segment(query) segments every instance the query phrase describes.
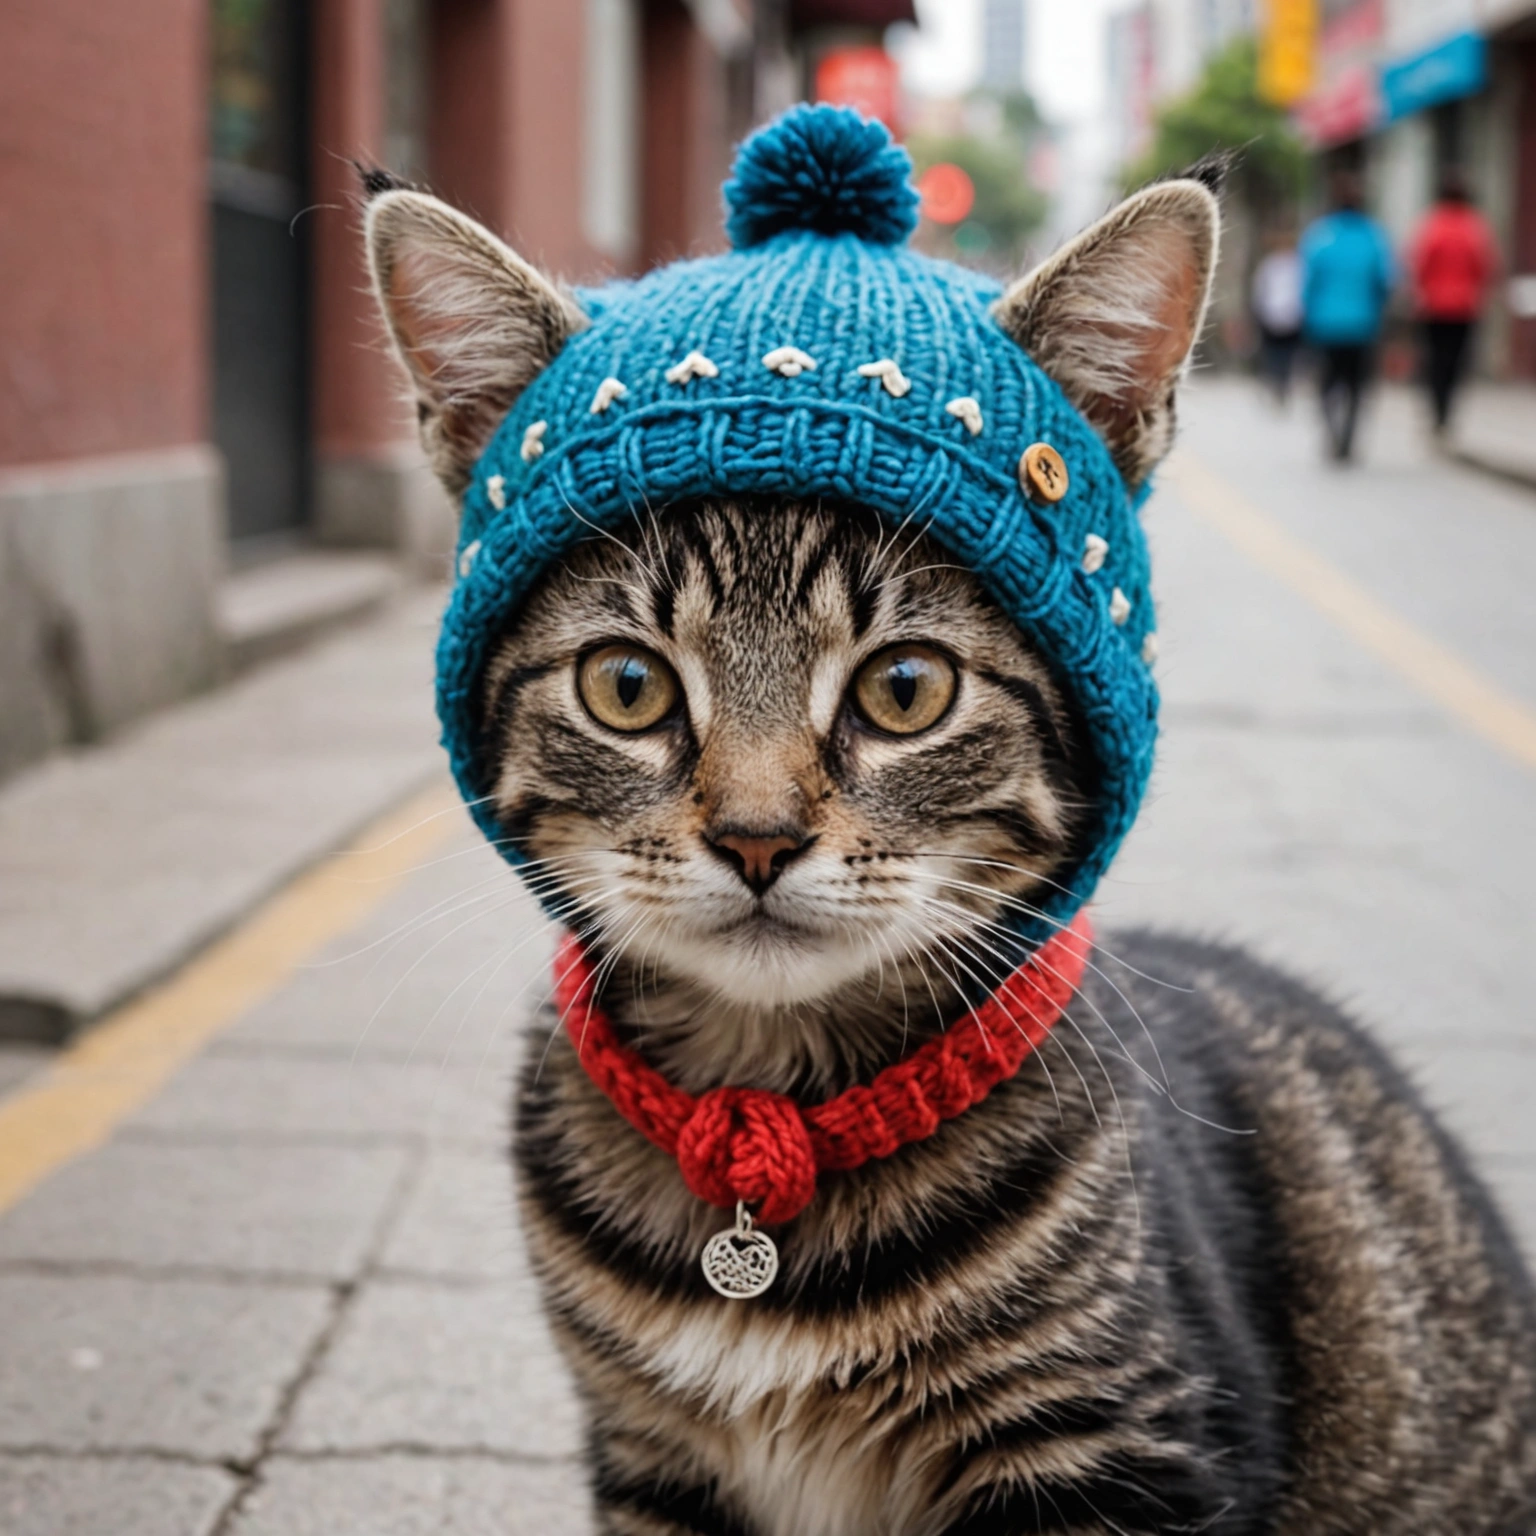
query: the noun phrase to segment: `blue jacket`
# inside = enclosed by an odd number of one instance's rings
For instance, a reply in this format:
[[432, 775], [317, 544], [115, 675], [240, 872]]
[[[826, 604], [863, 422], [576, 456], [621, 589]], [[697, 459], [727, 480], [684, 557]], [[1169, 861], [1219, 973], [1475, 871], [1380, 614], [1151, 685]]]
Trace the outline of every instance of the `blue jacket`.
[[1395, 265], [1387, 238], [1381, 227], [1363, 213], [1343, 210], [1321, 217], [1308, 228], [1302, 238], [1304, 328], [1309, 341], [1322, 345], [1353, 345], [1373, 342], [1380, 330], [1384, 310], [1396, 279]]

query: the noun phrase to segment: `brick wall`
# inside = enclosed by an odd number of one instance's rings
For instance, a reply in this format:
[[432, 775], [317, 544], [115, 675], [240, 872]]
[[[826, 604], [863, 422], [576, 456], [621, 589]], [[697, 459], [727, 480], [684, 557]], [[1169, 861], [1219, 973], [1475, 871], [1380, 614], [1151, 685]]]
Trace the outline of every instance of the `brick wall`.
[[184, 445], [206, 437], [208, 410], [204, 0], [52, 0], [0, 6], [0, 331], [6, 360], [0, 371], [0, 465]]

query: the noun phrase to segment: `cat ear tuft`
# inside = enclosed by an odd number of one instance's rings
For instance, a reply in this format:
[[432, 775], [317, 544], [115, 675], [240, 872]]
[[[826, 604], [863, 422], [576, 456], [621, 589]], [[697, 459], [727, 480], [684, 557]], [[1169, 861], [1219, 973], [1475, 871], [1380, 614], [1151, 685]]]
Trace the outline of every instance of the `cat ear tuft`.
[[512, 404], [587, 320], [567, 294], [478, 223], [429, 194], [389, 184], [373, 194], [365, 172], [367, 250], [375, 293], [414, 389], [423, 444], [437, 474], [453, 496], [462, 493], [474, 465]]
[[1129, 486], [1137, 486], [1171, 447], [1175, 423], [1174, 395], [1204, 320], [1219, 243], [1219, 207], [1208, 180], [1217, 173], [1213, 165], [1206, 174], [1157, 183], [1136, 193], [1017, 282], [1000, 299], [993, 312], [1000, 325], [1053, 378], [1104, 439]]
[[387, 169], [371, 163], [355, 159], [350, 162], [358, 178], [365, 200], [370, 200], [388, 191], [411, 189], [411, 184]]
[[1235, 150], [1214, 150], [1203, 156], [1172, 179], [1197, 181], [1219, 199], [1241, 156]]

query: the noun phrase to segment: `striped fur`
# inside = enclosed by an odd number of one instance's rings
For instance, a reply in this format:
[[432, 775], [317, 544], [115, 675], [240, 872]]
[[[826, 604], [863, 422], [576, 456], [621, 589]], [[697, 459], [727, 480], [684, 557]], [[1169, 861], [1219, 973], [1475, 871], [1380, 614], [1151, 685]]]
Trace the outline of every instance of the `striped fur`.
[[[583, 1389], [600, 1530], [616, 1536], [1006, 1536], [1210, 1531], [1308, 1536], [1510, 1535], [1536, 1528], [1536, 1333], [1528, 1287], [1495, 1213], [1409, 1088], [1350, 1023], [1306, 990], [1227, 950], [1132, 934], [1100, 950], [1078, 1003], [1017, 1077], [929, 1139], [851, 1174], [826, 1175], [808, 1212], [779, 1231], [780, 1280], [757, 1302], [724, 1302], [706, 1289], [697, 1255], [724, 1218], [689, 1195], [670, 1161], [627, 1127], [585, 1076], [553, 1018], [543, 1018], [519, 1092], [516, 1158], [524, 1221], [553, 1327]], [[739, 1081], [820, 1097], [862, 1078], [930, 1034], [1017, 958], [997, 920], [1066, 863], [1093, 784], [1069, 706], [1024, 640], [932, 545], [845, 508], [711, 504], [641, 517], [626, 539], [593, 539], [527, 605], [486, 677], [486, 740], [505, 828], [603, 960], [606, 1005], [632, 1042], [688, 1089]], [[894, 639], [939, 643], [961, 671], [955, 705], [930, 733], [878, 740], [849, 716], [846, 688], [860, 661]], [[628, 738], [601, 728], [576, 697], [577, 659], [616, 639], [658, 651], [684, 681], [687, 708], [655, 731]], [[720, 824], [792, 827], [817, 841], [763, 894], [753, 894], [704, 844]]]

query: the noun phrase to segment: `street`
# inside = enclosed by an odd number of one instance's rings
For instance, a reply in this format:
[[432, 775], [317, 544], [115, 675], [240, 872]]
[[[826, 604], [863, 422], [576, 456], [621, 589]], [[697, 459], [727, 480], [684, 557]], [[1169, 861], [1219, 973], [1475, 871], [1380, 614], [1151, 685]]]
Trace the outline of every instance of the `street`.
[[[577, 1409], [536, 1304], [517, 1229], [505, 1152], [508, 1089], [526, 1009], [543, 984], [552, 939], [535, 907], [452, 802], [444, 774], [397, 812], [257, 909], [196, 961], [54, 1057], [35, 1049], [0, 1049], [0, 1526], [0, 1536], [542, 1536], [585, 1530]], [[1101, 934], [1142, 923], [1233, 939], [1308, 977], [1373, 1025], [1472, 1149], [1527, 1246], [1536, 1252], [1536, 1026], [1524, 991], [1536, 922], [1536, 494], [1431, 454], [1414, 397], [1387, 391], [1376, 401], [1356, 467], [1325, 465], [1310, 395], [1280, 413], [1246, 381], [1196, 381], [1182, 400], [1183, 437], [1145, 514], [1154, 549], [1165, 728], [1152, 795], [1096, 902]]]

